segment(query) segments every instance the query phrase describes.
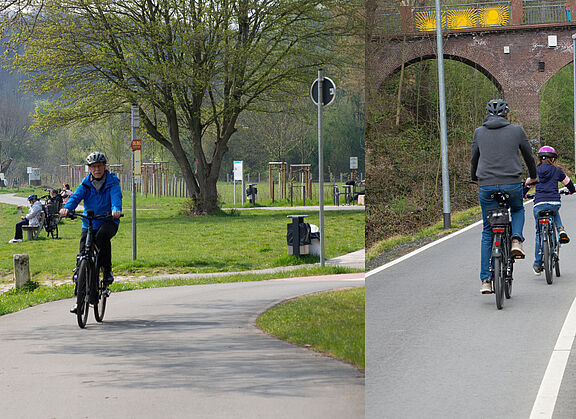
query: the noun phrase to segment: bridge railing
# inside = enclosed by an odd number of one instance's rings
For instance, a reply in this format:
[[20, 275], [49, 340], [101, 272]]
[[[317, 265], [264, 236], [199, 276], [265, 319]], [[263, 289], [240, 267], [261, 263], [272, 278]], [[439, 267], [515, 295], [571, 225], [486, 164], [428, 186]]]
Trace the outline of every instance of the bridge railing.
[[570, 9], [565, 7], [565, 2], [559, 2], [553, 3], [540, 0], [523, 1], [523, 23], [526, 24], [555, 23], [570, 21]]
[[[499, 27], [511, 25], [529, 25], [566, 22], [570, 21], [570, 8], [563, 1], [537, 0], [527, 0], [521, 1], [505, 0], [503, 1], [479, 2], [456, 5], [444, 5], [441, 9], [441, 19], [443, 30], [465, 29], [470, 28]], [[434, 7], [400, 7], [378, 10], [376, 19], [377, 33], [427, 32], [436, 30], [436, 12]]]

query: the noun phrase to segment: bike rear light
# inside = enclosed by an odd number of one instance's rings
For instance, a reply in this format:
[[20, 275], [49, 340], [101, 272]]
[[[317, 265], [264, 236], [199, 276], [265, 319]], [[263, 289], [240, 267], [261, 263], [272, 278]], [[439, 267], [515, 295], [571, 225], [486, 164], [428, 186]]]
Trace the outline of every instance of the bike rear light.
[[499, 247], [500, 245], [500, 243], [496, 241], [494, 244], [495, 244], [495, 247]]
[[506, 230], [503, 228], [493, 228], [492, 231], [498, 233], [502, 233]]
[[540, 218], [539, 223], [544, 224], [549, 224], [550, 222], [550, 220], [546, 219], [541, 219]]

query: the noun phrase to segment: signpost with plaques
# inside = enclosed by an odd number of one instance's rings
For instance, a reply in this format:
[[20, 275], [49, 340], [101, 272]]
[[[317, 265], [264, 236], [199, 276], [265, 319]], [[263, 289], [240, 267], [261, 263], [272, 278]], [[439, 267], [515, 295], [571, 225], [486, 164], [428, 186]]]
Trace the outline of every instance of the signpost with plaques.
[[236, 204], [236, 182], [239, 181], [241, 182], [241, 188], [242, 204], [244, 204], [244, 192], [243, 194], [244, 189], [243, 166], [243, 161], [234, 161], [233, 173], [234, 191], [234, 204]]
[[358, 168], [358, 157], [350, 157], [350, 164], [351, 176], [351, 180], [354, 180], [355, 178], [355, 172]]
[[137, 255], [136, 224], [136, 184], [141, 181], [141, 156], [142, 140], [137, 138], [137, 129], [139, 126], [139, 108], [137, 104], [132, 104], [131, 109], [131, 137], [132, 159], [132, 242], [133, 250], [132, 259], [136, 261]]

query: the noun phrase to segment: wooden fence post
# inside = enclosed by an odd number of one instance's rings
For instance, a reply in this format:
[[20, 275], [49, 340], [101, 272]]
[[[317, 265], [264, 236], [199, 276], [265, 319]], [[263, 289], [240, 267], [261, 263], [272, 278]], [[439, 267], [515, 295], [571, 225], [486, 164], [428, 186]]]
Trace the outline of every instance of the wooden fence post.
[[22, 288], [24, 284], [30, 280], [29, 261], [29, 254], [13, 254], [14, 264], [14, 272], [15, 288]]

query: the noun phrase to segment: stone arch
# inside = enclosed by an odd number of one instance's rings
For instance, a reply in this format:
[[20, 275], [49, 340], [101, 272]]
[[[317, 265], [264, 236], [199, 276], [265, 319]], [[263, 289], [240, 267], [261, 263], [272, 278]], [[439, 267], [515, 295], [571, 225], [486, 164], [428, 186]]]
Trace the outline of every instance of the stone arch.
[[[473, 61], [468, 58], [456, 55], [444, 54], [444, 59], [447, 60], [457, 61], [467, 65], [477, 70], [492, 82], [499, 92], [503, 93], [504, 90], [502, 85], [494, 75], [479, 63]], [[427, 60], [437, 60], [437, 54], [427, 54], [407, 60], [404, 64], [405, 67]], [[388, 78], [400, 72], [402, 65], [400, 65], [392, 70], [389, 74], [382, 82], [382, 83]]]

